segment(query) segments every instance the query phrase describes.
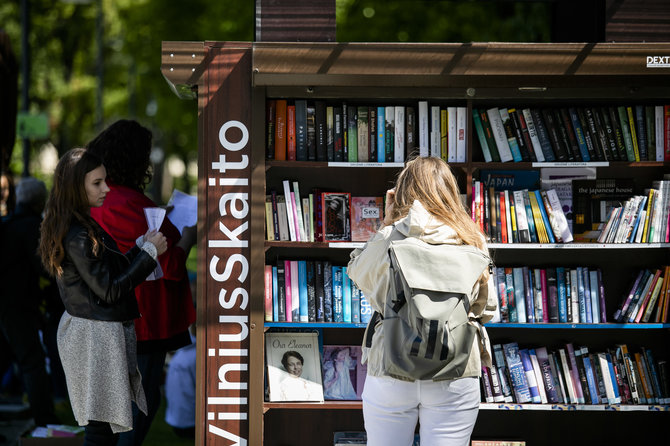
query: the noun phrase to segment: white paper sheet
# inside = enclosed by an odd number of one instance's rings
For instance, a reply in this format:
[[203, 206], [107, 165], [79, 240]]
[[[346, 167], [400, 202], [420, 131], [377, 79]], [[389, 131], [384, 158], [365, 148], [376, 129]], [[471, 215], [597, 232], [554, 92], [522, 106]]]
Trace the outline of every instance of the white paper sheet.
[[173, 207], [168, 216], [169, 220], [173, 223], [180, 233], [183, 233], [184, 227], [196, 225], [197, 221], [197, 197], [175, 189], [167, 205]]
[[[162, 208], [158, 207], [153, 207], [149, 208], [144, 208], [144, 211], [149, 231], [150, 230], [159, 230], [165, 218], [166, 210]], [[155, 270], [148, 276], [146, 280], [156, 280], [163, 277], [163, 271], [158, 263]]]

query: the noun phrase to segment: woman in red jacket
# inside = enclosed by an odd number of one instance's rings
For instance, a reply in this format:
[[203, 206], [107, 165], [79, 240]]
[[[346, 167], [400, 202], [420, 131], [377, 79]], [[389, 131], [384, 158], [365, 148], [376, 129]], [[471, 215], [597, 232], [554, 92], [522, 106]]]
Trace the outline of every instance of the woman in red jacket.
[[[185, 228], [182, 235], [166, 217], [159, 230], [167, 237], [168, 250], [158, 258], [163, 275], [160, 279], [143, 281], [135, 290], [141, 317], [135, 320], [138, 351], [138, 362], [147, 399], [148, 415], [141, 414], [134, 407], [134, 430], [121, 435], [119, 445], [141, 445], [160, 404], [160, 386], [162, 382], [166, 352], [175, 350], [191, 343], [188, 328], [195, 320], [195, 312], [185, 263], [189, 252], [195, 241], [195, 226]], [[150, 159], [152, 135], [149, 130], [132, 120], [120, 120], [111, 125], [88, 144], [87, 149], [102, 158], [107, 170], [107, 180], [110, 190], [102, 207], [91, 210], [91, 215], [113, 238], [122, 250], [134, 245], [136, 234], [147, 232], [147, 225], [144, 208], [158, 206], [144, 194], [144, 189], [151, 179]]]

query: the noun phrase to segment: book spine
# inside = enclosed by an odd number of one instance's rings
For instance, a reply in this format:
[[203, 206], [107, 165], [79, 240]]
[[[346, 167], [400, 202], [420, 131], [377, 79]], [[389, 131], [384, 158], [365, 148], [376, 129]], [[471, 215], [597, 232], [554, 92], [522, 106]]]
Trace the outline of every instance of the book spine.
[[635, 127], [638, 143], [638, 147], [640, 160], [644, 161], [648, 160], [648, 156], [647, 151], [648, 148], [647, 143], [648, 142], [647, 137], [645, 115], [645, 111], [644, 106], [640, 105], [635, 105], [633, 111], [634, 109], [634, 117]]
[[286, 158], [287, 114], [287, 100], [281, 99], [276, 101], [276, 117], [275, 132], [274, 145], [275, 143], [274, 151], [275, 159], [280, 160], [285, 160]]
[[394, 159], [395, 131], [395, 107], [391, 106], [386, 106], [385, 109], [385, 159], [389, 162]]
[[307, 281], [307, 268], [305, 259], [297, 261], [298, 269], [298, 317], [297, 321], [302, 322], [309, 322], [308, 314], [309, 308], [308, 296]]
[[542, 116], [545, 124], [552, 147], [558, 161], [569, 161], [568, 151], [560, 139], [558, 126], [553, 111], [545, 108], [546, 109], [541, 109]]
[[357, 106], [351, 105], [347, 105], [347, 120], [346, 124], [347, 132], [347, 157], [346, 161], [350, 162], [358, 162], [358, 118], [357, 113], [358, 109]]
[[419, 153], [421, 157], [426, 157], [430, 155], [430, 151], [429, 114], [427, 101], [419, 101], [418, 106], [418, 111], [419, 147]]
[[272, 304], [273, 297], [272, 272], [272, 265], [265, 265], [264, 268], [264, 320], [267, 322], [271, 322], [273, 319]]
[[347, 267], [341, 267], [342, 273], [342, 322], [347, 323], [352, 323], [352, 298], [351, 281], [347, 273]]
[[525, 374], [532, 403], [542, 403], [539, 391], [538, 385], [529, 353], [528, 349], [520, 349], [519, 354], [521, 361]]
[[332, 265], [330, 261], [324, 261], [323, 266], [323, 275], [324, 297], [324, 322], [333, 322], [333, 269]]
[[518, 343], [515, 342], [502, 345], [507, 368], [509, 371], [511, 384], [514, 392], [516, 402], [520, 404], [527, 403], [532, 401], [530, 391], [527, 380], [526, 375], [519, 352]]
[[394, 141], [393, 160], [397, 163], [403, 163], [405, 159], [406, 148], [405, 145], [405, 107], [401, 106], [396, 106], [394, 109]]
[[327, 113], [325, 101], [315, 101], [315, 108], [316, 154], [316, 161], [324, 162], [328, 161], [328, 140]]
[[296, 126], [296, 161], [308, 161], [307, 134], [307, 100], [295, 100]]
[[568, 112], [572, 125], [576, 142], [577, 142], [582, 161], [588, 162], [591, 160], [585, 138], [584, 132], [579, 119], [576, 108], [570, 107], [568, 110]]
[[519, 162], [523, 161], [521, 153], [518, 142], [516, 138], [509, 112], [506, 108], [500, 108], [498, 109], [505, 134], [512, 157], [514, 162]]
[[377, 110], [377, 161], [382, 162], [391, 161], [386, 159], [385, 138], [385, 107], [379, 106]]
[[315, 270], [314, 274], [315, 284], [315, 318], [316, 322], [325, 322], [325, 298], [324, 275], [324, 262], [317, 260], [314, 262]]
[[501, 162], [506, 162], [513, 161], [513, 157], [507, 138], [504, 126], [501, 118], [499, 109], [495, 107], [487, 110], [487, 115], [493, 134], [500, 157]]
[[544, 162], [545, 160], [544, 153], [542, 149], [542, 145], [538, 136], [537, 129], [533, 118], [531, 114], [531, 109], [525, 108], [520, 116], [520, 122], [522, 117], [525, 124], [527, 128], [529, 138], [530, 138], [533, 151], [535, 157], [538, 162]]
[[307, 314], [308, 322], [316, 322], [317, 318], [316, 293], [316, 262], [311, 260], [306, 260], [306, 278], [307, 300]]
[[377, 144], [378, 140], [377, 131], [377, 107], [371, 106], [369, 109], [369, 120], [368, 157], [369, 161], [372, 162], [378, 161]]
[[369, 125], [368, 106], [357, 106], [357, 148], [358, 152], [357, 159], [358, 162], [366, 162], [370, 161], [369, 156]]
[[332, 275], [333, 303], [332, 301], [333, 309], [333, 322], [338, 322], [340, 323], [344, 321], [343, 314], [343, 272], [341, 266], [332, 266]]
[[267, 133], [266, 140], [266, 159], [271, 160], [275, 159], [275, 135], [276, 113], [276, 100], [268, 100], [266, 104], [266, 129]]

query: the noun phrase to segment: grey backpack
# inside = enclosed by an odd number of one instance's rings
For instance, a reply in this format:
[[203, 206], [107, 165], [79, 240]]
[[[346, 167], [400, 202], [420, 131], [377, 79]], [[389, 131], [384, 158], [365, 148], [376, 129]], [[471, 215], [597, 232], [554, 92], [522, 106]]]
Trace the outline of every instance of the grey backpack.
[[390, 264], [390, 283], [382, 315], [376, 312], [370, 322], [365, 344], [370, 347], [375, 326], [381, 318], [383, 326], [384, 344], [383, 364], [387, 375], [406, 380], [443, 380], [461, 377], [465, 370], [478, 329], [475, 325], [469, 324], [470, 298], [475, 284], [491, 261], [485, 253], [473, 246], [444, 244], [432, 245], [412, 237], [392, 241], [389, 248]]

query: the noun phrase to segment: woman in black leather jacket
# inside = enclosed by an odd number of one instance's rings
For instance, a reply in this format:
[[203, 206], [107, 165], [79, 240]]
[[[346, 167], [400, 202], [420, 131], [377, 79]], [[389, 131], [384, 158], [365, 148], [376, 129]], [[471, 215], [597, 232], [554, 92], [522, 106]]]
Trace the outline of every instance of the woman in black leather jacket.
[[138, 238], [137, 245], [125, 254], [121, 253], [113, 240], [90, 216], [90, 208], [101, 206], [109, 189], [105, 181], [106, 171], [99, 158], [83, 149], [71, 149], [60, 160], [54, 173], [54, 184], [41, 228], [40, 255], [47, 270], [55, 276], [65, 308], [58, 330], [58, 349], [62, 360], [74, 416], [80, 425], [85, 426], [85, 445], [116, 445], [118, 433], [132, 429], [132, 400], [142, 409], [146, 404], [136, 363], [134, 319], [140, 317], [133, 289], [156, 268], [156, 257], [166, 250], [167, 244], [161, 232], [151, 231]]

